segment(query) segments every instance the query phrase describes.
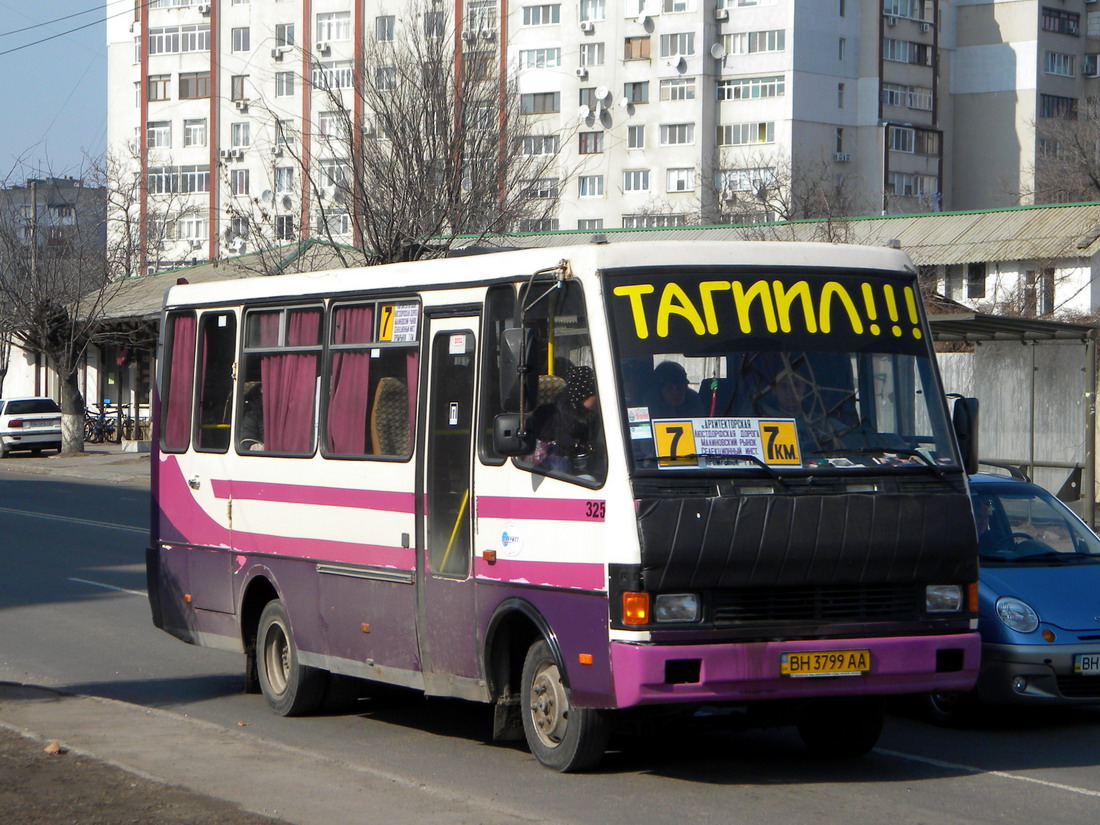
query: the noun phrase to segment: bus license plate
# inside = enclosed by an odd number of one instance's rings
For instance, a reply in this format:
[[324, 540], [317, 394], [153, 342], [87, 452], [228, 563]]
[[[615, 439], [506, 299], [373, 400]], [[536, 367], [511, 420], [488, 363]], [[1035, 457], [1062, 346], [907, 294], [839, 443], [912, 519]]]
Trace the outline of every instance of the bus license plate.
[[1100, 676], [1100, 653], [1094, 654], [1078, 654], [1074, 656], [1074, 673], [1087, 676]]
[[832, 650], [809, 652], [792, 652], [780, 654], [780, 675], [796, 678], [840, 676], [858, 676], [870, 671], [870, 651], [866, 649], [856, 650]]

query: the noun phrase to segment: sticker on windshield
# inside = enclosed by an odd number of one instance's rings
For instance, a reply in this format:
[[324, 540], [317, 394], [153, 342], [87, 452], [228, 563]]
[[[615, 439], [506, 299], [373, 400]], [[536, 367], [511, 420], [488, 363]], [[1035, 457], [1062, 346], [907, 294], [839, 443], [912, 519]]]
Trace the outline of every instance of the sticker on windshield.
[[796, 422], [792, 419], [764, 418], [692, 418], [688, 419], [656, 419], [652, 424], [658, 467], [666, 469], [681, 469], [689, 467], [734, 467], [747, 465], [800, 466], [802, 461]]

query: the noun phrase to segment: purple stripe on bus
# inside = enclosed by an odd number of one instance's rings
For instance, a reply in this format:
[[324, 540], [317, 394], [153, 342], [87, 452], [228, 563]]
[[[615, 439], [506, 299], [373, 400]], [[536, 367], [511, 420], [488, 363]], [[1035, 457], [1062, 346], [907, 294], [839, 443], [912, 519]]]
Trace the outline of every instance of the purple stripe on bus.
[[524, 561], [509, 559], [502, 559], [498, 557], [492, 565], [481, 557], [475, 557], [475, 576], [479, 579], [505, 583], [518, 583], [598, 591], [606, 588], [606, 576], [603, 564]]
[[412, 493], [325, 487], [319, 486], [216, 480], [212, 480], [212, 487], [215, 497], [222, 499], [246, 500], [298, 504], [332, 506], [413, 514], [415, 500]]
[[532, 519], [562, 521], [604, 522], [605, 500], [524, 498], [508, 496], [477, 496], [477, 513], [480, 518], [525, 519]]

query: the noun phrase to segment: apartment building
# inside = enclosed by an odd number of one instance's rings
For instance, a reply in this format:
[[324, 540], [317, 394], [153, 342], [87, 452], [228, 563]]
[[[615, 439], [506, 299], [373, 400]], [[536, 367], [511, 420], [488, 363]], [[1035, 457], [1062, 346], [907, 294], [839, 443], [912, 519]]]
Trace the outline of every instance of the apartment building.
[[332, 130], [332, 90], [355, 112], [353, 85], [358, 70], [366, 82], [383, 82], [361, 58], [368, 42], [429, 32], [453, 38], [461, 61], [489, 64], [519, 97], [525, 150], [557, 157], [556, 176], [530, 183], [531, 197], [555, 201], [549, 215], [514, 228], [529, 231], [748, 222], [826, 212], [846, 214], [910, 213], [1005, 203], [1006, 179], [1020, 180], [1035, 158], [1034, 119], [1044, 114], [1063, 115], [1086, 91], [1082, 72], [1096, 70], [1084, 34], [1091, 4], [1081, 0], [1040, 1], [908, 0], [471, 0], [447, 3], [438, 0], [151, 0], [135, 3], [134, 13], [109, 18], [109, 146], [143, 179], [141, 219], [159, 251], [149, 268], [207, 260], [248, 250], [246, 232], [224, 207], [234, 198], [252, 198], [274, 217], [274, 240], [289, 241], [315, 233], [320, 222], [338, 234], [352, 231], [347, 216], [302, 182], [347, 162], [323, 153], [320, 137]]

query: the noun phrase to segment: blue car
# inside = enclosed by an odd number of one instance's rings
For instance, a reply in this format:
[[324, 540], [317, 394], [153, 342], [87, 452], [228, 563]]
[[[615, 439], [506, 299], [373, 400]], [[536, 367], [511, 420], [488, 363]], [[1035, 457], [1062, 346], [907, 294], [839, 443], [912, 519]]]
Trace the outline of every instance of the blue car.
[[926, 697], [925, 712], [934, 721], [947, 724], [963, 721], [977, 704], [1046, 706], [1100, 703], [1100, 538], [1055, 497], [1037, 485], [1019, 479], [981, 473], [971, 477], [971, 495], [979, 536], [980, 566], [979, 599], [979, 631], [982, 639], [981, 668], [976, 688], [969, 694], [933, 694]]

